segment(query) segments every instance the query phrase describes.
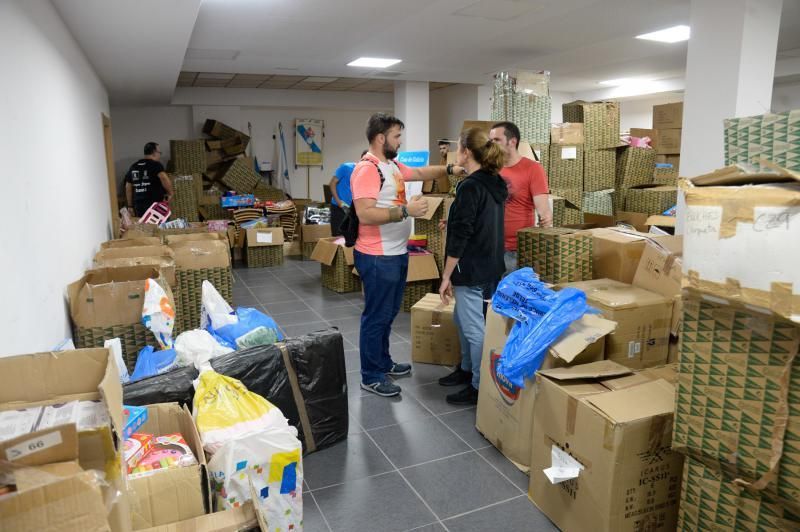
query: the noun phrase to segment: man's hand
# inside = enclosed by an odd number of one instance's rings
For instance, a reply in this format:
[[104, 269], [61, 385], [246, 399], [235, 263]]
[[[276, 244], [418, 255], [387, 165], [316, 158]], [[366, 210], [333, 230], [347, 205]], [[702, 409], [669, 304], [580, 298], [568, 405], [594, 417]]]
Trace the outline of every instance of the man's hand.
[[447, 278], [443, 278], [440, 284], [439, 294], [442, 302], [445, 305], [449, 305], [449, 298], [453, 297], [453, 291], [452, 284], [449, 277]]
[[411, 198], [408, 203], [406, 208], [410, 216], [415, 217], [421, 217], [426, 215], [428, 210], [428, 203], [420, 194]]
[[462, 176], [467, 174], [467, 173], [466, 169], [460, 166], [453, 166], [452, 169], [452, 174], [455, 176]]
[[438, 227], [441, 232], [444, 232], [446, 229], [447, 225], [447, 221], [446, 219], [444, 220], [440, 220], [438, 224]]

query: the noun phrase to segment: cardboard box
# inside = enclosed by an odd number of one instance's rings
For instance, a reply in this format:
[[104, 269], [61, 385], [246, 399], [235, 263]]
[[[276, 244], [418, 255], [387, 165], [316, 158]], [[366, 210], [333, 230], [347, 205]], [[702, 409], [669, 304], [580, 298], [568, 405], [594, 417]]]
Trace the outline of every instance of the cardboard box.
[[611, 227], [607, 228], [597, 228], [589, 230], [593, 238], [592, 248], [593, 252], [593, 279], [599, 279], [607, 278], [626, 283], [632, 283], [643, 252], [648, 240], [657, 240], [662, 237], [620, 228]]
[[157, 246], [162, 244], [162, 241], [160, 237], [152, 237], [140, 236], [142, 237], [137, 237], [122, 239], [117, 239], [104, 242], [101, 245], [101, 250], [119, 248], [128, 247], [151, 246]]
[[593, 239], [591, 234], [585, 231], [559, 227], [549, 228], [534, 228], [518, 230], [518, 262], [520, 268], [528, 266], [532, 267], [542, 280], [553, 283], [587, 280], [592, 278], [592, 249]]
[[[78, 464], [85, 470], [95, 469], [104, 473], [108, 486], [103, 488], [104, 495], [111, 495], [110, 491], [125, 491], [122, 452], [122, 430], [124, 423], [122, 416], [122, 391], [117, 368], [109, 349], [95, 348], [4, 357], [0, 357], [0, 410], [19, 409], [67, 402], [79, 398], [83, 400], [103, 400], [111, 425], [78, 432]], [[94, 489], [87, 486], [88, 476], [48, 486], [45, 500], [52, 501], [53, 506], [41, 511], [41, 505], [34, 510], [23, 504], [16, 508], [13, 502], [11, 508], [29, 512], [22, 523], [31, 523], [36, 526], [21, 526], [20, 530], [88, 530], [80, 520], [84, 507], [87, 515], [93, 513], [88, 502], [79, 500], [81, 492]], [[110, 514], [103, 505], [103, 514], [113, 530], [130, 530], [130, 518], [127, 497], [122, 496], [112, 505]], [[43, 518], [60, 520], [49, 528], [43, 525]], [[69, 515], [76, 515], [74, 528], [66, 528]], [[64, 435], [63, 427], [59, 427], [62, 443], [72, 438]], [[37, 463], [64, 458], [50, 455]], [[3, 524], [7, 524], [4, 507], [0, 512]], [[48, 447], [47, 452], [56, 451]], [[43, 499], [37, 498], [37, 505]]]
[[410, 253], [406, 284], [403, 295], [402, 310], [405, 312], [410, 312], [413, 305], [433, 291], [433, 283], [440, 278], [439, 270], [436, 263], [435, 256], [431, 254], [415, 255]]
[[656, 129], [682, 128], [683, 106], [683, 102], [679, 102], [675, 103], [658, 105], [653, 106], [653, 128]]
[[439, 229], [439, 222], [447, 217], [452, 201], [450, 197], [445, 194], [431, 194], [423, 197], [428, 204], [428, 209], [426, 215], [418, 218], [414, 218], [414, 230], [415, 234], [422, 234], [426, 235], [428, 240], [427, 249], [434, 254], [436, 266], [442, 272], [444, 268], [446, 238], [445, 233]]
[[575, 145], [584, 143], [584, 123], [560, 123], [560, 124], [551, 124], [551, 144], [566, 145]]
[[580, 100], [562, 104], [562, 113], [564, 122], [579, 122], [584, 124], [585, 149], [589, 150], [613, 148], [620, 144], [620, 107], [619, 102], [605, 101], [590, 102]]
[[683, 298], [683, 323], [679, 353], [680, 369], [677, 392], [673, 448], [693, 458], [713, 464], [716, 469], [743, 482], [751, 483], [763, 479], [764, 485], [762, 492], [796, 506], [800, 500], [800, 446], [800, 402], [797, 398], [800, 380], [796, 355], [800, 344], [800, 326], [773, 314], [726, 299], [687, 288]]
[[301, 225], [301, 239], [303, 243], [316, 243], [321, 238], [327, 238], [331, 237], [331, 224], [318, 224], [316, 225]]
[[[630, 370], [610, 360], [590, 364], [541, 371], [537, 377], [538, 394], [535, 406], [529, 496], [539, 509], [562, 531], [673, 531], [676, 525], [683, 456], [670, 450], [675, 388], [664, 379], [645, 379], [638, 384], [615, 387], [615, 380], [631, 377]], [[577, 470], [556, 472], [568, 479], [553, 484], [543, 471], [559, 466], [562, 460], [565, 467], [575, 466]]]
[[[530, 463], [533, 422], [533, 409], [536, 398], [534, 378], [527, 379], [523, 389], [514, 385], [496, 371], [497, 361], [501, 355], [514, 320], [495, 313], [490, 306], [487, 311], [485, 333], [481, 364], [481, 377], [476, 418], [476, 427], [494, 446], [523, 471], [527, 471]], [[573, 322], [568, 329], [550, 348], [541, 369], [581, 364], [603, 359], [604, 336], [614, 330], [615, 323], [593, 315], [586, 315], [579, 321]]]
[[130, 479], [129, 488], [134, 531], [202, 516], [210, 507], [209, 488], [205, 457], [201, 441], [190, 412], [185, 406], [181, 408], [176, 402], [148, 405], [148, 419], [138, 432], [157, 436], [180, 433], [192, 450], [199, 464], [193, 466], [170, 468], [155, 472], [151, 474]]
[[282, 228], [278, 227], [273, 227], [269, 228], [251, 228], [246, 230], [246, 247], [282, 246], [284, 243], [284, 233]]
[[792, 508], [762, 492], [744, 489], [734, 483], [734, 479], [692, 458], [686, 458], [685, 462], [678, 519], [678, 530], [800, 530], [800, 516]]
[[301, 242], [299, 238], [290, 242], [284, 242], [284, 256], [302, 256], [303, 252]]
[[[800, 216], [794, 215], [800, 200], [800, 180], [797, 173], [790, 173], [784, 169], [750, 172], [732, 166], [685, 182], [686, 214], [684, 228], [684, 276], [689, 286], [724, 298], [729, 298], [767, 309], [796, 322], [800, 322], [800, 249], [797, 243], [797, 236], [800, 231]], [[751, 182], [756, 186], [743, 186]]]
[[444, 306], [439, 295], [430, 293], [412, 306], [411, 311], [411, 329], [412, 361], [426, 363], [453, 366], [460, 364], [461, 360], [460, 342], [458, 330], [455, 324], [453, 315], [455, 302], [451, 301], [449, 305]]
[[738, 163], [751, 163], [755, 160], [765, 159], [773, 163], [795, 171], [800, 171], [800, 161], [797, 156], [796, 144], [797, 140], [795, 136], [800, 124], [800, 113], [795, 105], [795, 109], [779, 113], [767, 113], [762, 115], [724, 119], [725, 165], [732, 165]]
[[361, 291], [361, 280], [352, 272], [354, 262], [353, 249], [345, 246], [343, 237], [332, 237], [328, 238], [319, 238], [310, 258], [321, 263], [321, 276], [322, 286], [340, 293]]
[[630, 188], [626, 191], [625, 202], [625, 210], [629, 212], [636, 212], [651, 215], [660, 215], [675, 207], [677, 203], [677, 186], [649, 184], [647, 185], [640, 185]]
[[673, 299], [673, 306], [670, 330], [672, 335], [679, 335], [682, 314], [681, 293], [682, 271], [682, 248], [683, 238], [679, 236], [670, 236], [646, 241], [643, 251], [634, 275], [631, 284]]
[[268, 531], [259, 527], [258, 519], [251, 500], [244, 504], [236, 508], [208, 514], [191, 519], [147, 529], [144, 532], [235, 532], [257, 530]]
[[657, 154], [679, 154], [681, 146], [681, 137], [682, 129], [679, 128], [675, 129], [658, 129], [658, 144], [655, 148]]
[[157, 266], [171, 287], [176, 284], [174, 254], [170, 248], [161, 244], [146, 246], [130, 246], [101, 249], [94, 257], [94, 268], [107, 268], [137, 266]]
[[246, 260], [247, 267], [268, 267], [283, 264], [284, 256], [284, 230], [280, 227], [272, 227], [270, 228], [250, 228], [246, 230], [246, 244], [245, 248]]
[[588, 303], [599, 310], [602, 316], [618, 323], [617, 329], [606, 338], [606, 358], [631, 368], [646, 368], [664, 364], [667, 360], [673, 301], [668, 297], [628, 284], [608, 279], [600, 279], [590, 281], [564, 284], [559, 286], [578, 288], [586, 293]]

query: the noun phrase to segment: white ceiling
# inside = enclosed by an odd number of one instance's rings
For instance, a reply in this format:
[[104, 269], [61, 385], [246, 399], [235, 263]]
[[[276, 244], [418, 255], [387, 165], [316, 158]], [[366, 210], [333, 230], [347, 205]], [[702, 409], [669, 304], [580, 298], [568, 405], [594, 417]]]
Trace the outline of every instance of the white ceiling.
[[[394, 57], [404, 61], [388, 70], [392, 79], [461, 83], [486, 83], [493, 72], [515, 68], [552, 71], [552, 90], [572, 92], [597, 92], [599, 80], [627, 77], [646, 77], [667, 82], [683, 77], [687, 43], [666, 44], [635, 40], [635, 35], [678, 24], [689, 24], [689, 0], [296, 0], [202, 0], [178, 0], [162, 1], [154, 0], [53, 0], [109, 89], [112, 100], [149, 98], [164, 101], [164, 95], [173, 91], [180, 72], [381, 78], [382, 72], [345, 66], [359, 56]], [[781, 67], [775, 70], [792, 76], [800, 72], [800, 0], [785, 0], [779, 44]]]

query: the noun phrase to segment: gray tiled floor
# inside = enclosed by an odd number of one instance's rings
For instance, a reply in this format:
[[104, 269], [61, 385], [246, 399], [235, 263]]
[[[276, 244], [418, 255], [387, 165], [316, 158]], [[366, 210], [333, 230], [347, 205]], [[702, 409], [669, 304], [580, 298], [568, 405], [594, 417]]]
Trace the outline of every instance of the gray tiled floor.
[[[413, 375], [395, 379], [404, 391], [400, 398], [385, 399], [360, 390], [358, 343], [362, 302], [360, 294], [337, 294], [321, 287], [319, 264], [288, 259], [283, 266], [263, 269], [235, 268], [234, 303], [261, 308], [275, 319], [287, 335], [296, 335], [337, 325], [344, 339], [350, 413], [349, 439], [304, 458], [304, 474], [308, 491], [304, 492], [304, 528], [306, 532], [397, 531], [435, 532], [530, 531], [557, 530], [527, 498], [527, 478], [475, 430], [475, 408], [458, 408], [444, 402], [445, 395], [455, 390], [439, 387], [436, 379], [449, 373], [451, 368], [422, 364], [415, 365]], [[396, 361], [411, 361], [410, 316], [402, 311], [395, 322], [390, 349]]]

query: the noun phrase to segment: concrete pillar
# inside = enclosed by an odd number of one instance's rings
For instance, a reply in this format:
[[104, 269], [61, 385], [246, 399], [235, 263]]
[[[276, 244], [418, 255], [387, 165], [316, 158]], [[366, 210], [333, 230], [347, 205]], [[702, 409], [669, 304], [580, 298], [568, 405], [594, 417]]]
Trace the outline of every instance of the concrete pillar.
[[488, 84], [484, 85], [477, 86], [477, 113], [476, 120], [487, 121], [491, 120], [491, 101], [493, 90], [492, 85]]
[[420, 151], [429, 149], [429, 127], [430, 91], [428, 82], [406, 81], [395, 81], [394, 114], [405, 123], [405, 130], [403, 134], [403, 140], [402, 151]]
[[687, 177], [700, 175], [724, 165], [724, 139], [723, 119], [761, 114], [770, 112], [780, 19], [783, 0], [692, 0], [690, 15], [691, 36], [688, 46], [681, 154], [681, 175]]

